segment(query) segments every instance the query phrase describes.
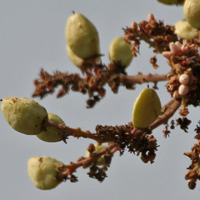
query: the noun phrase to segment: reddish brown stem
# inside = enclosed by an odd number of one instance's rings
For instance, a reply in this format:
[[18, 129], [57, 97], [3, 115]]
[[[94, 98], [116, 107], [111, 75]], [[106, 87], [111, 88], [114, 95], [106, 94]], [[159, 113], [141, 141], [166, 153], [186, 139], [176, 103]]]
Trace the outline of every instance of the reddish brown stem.
[[79, 137], [92, 139], [98, 142], [99, 142], [99, 138], [95, 135], [93, 134], [89, 131], [83, 131], [79, 128], [76, 129], [72, 128], [71, 128], [67, 126], [63, 123], [59, 124], [52, 123], [50, 122], [46, 122], [45, 126], [48, 127], [52, 127], [60, 130], [61, 131], [66, 133], [68, 137], [69, 136], [73, 136], [79, 138]]
[[74, 172], [76, 171], [76, 169], [82, 166], [86, 166], [88, 167], [93, 163], [99, 158], [107, 152], [111, 152], [109, 153], [113, 154], [119, 150], [118, 145], [114, 143], [110, 143], [107, 148], [104, 149], [98, 153], [95, 153], [95, 154], [76, 163], [72, 163], [68, 165], [64, 165], [66, 166], [64, 167], [68, 169], [62, 173], [63, 176], [70, 175]]
[[[88, 138], [97, 141], [98, 143], [113, 142], [114, 142], [115, 138], [115, 132], [118, 132], [126, 127], [126, 125], [118, 127], [114, 127], [113, 125], [112, 130], [113, 128], [112, 134], [102, 137], [96, 133], [95, 134], [90, 132], [91, 131], [84, 131], [79, 128], [76, 129], [68, 127], [64, 123], [60, 124], [56, 124], [48, 122], [46, 122], [45, 125], [45, 127], [53, 127], [58, 129], [62, 132], [66, 133], [66, 136], [71, 136], [79, 138], [80, 137], [84, 138]], [[165, 105], [162, 109], [163, 114], [158, 117], [155, 121], [149, 128], [151, 130], [152, 130], [163, 124], [166, 124], [168, 120], [172, 117], [179, 107], [180, 107], [181, 103], [180, 101], [173, 99]], [[146, 131], [146, 129], [135, 129], [134, 127], [130, 128], [132, 127], [126, 129], [126, 134], [132, 135], [134, 137], [138, 135], [140, 135]], [[134, 131], [134, 134], [131, 133]]]
[[175, 113], [180, 106], [181, 105], [181, 101], [175, 100], [177, 99], [172, 99], [170, 102], [163, 107], [163, 110], [165, 110], [163, 114], [156, 119], [154, 123], [150, 126], [151, 131], [152, 130], [156, 128], [162, 124], [166, 124], [168, 121]]
[[132, 84], [131, 85], [135, 83], [141, 84], [147, 82], [155, 82], [166, 81], [167, 79], [167, 74], [152, 74], [150, 73], [146, 75], [141, 74], [143, 73], [138, 73], [138, 75], [132, 76], [123, 76], [120, 78], [128, 84]]

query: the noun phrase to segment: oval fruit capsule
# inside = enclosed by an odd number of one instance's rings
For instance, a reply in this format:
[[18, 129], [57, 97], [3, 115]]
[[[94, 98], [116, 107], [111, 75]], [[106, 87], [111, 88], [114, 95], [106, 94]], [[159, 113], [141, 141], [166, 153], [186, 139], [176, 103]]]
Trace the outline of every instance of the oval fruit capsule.
[[66, 48], [68, 56], [72, 63], [76, 66], [80, 68], [83, 63], [83, 59], [79, 57], [75, 54], [74, 53], [67, 44], [67, 48]]
[[161, 112], [161, 103], [159, 98], [157, 94], [153, 89], [146, 88], [142, 90], [142, 91], [136, 99], [133, 106], [132, 118], [132, 122], [135, 128], [146, 128], [150, 126], [156, 119], [160, 114]]
[[192, 39], [199, 36], [199, 31], [193, 27], [185, 20], [182, 20], [178, 22], [175, 25], [175, 32], [180, 38], [187, 39]]
[[31, 180], [36, 187], [42, 190], [47, 190], [55, 188], [57, 185], [61, 183], [61, 181], [56, 178], [57, 172], [58, 167], [60, 167], [64, 165], [62, 162], [56, 160], [56, 159], [45, 156], [41, 157], [33, 157], [28, 160], [28, 173]]
[[82, 59], [86, 59], [100, 55], [99, 38], [98, 32], [96, 28], [86, 17], [79, 13], [75, 13], [71, 16], [70, 16], [67, 22], [66, 29], [66, 36], [67, 44], [70, 48], [73, 53]]
[[158, 0], [159, 2], [167, 5], [172, 5], [176, 4], [174, 5], [182, 4], [184, 3], [179, 3], [182, 1], [178, 0]]
[[124, 37], [116, 37], [111, 43], [109, 49], [109, 56], [110, 60], [112, 63], [117, 62], [121, 62], [121, 65], [126, 67], [127, 66], [131, 63], [133, 57], [131, 49], [131, 46], [125, 41]]
[[184, 7], [183, 6], [184, 15], [189, 24], [192, 24], [190, 25], [197, 29], [200, 29], [200, 1], [198, 0], [185, 0]]
[[[43, 131], [39, 134], [36, 135], [38, 138], [46, 142], [58, 142], [62, 140], [61, 135], [61, 134], [58, 129], [51, 127], [47, 127], [45, 131]], [[64, 123], [64, 122], [60, 117], [53, 113], [48, 113], [48, 120], [50, 123], [61, 124], [59, 123]]]
[[23, 97], [19, 98], [15, 97], [9, 97], [2, 100], [1, 109], [4, 116], [7, 121], [12, 128], [19, 132], [29, 135], [34, 135], [38, 134], [42, 131], [43, 127], [43, 123], [47, 116], [47, 112], [46, 109], [36, 102], [34, 100]]

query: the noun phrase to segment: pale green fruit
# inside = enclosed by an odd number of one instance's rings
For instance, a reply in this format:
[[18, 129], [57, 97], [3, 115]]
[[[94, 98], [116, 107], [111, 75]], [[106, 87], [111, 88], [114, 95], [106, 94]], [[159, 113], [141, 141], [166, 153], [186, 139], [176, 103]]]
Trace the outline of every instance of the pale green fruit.
[[184, 4], [182, 3], [178, 3], [181, 1], [179, 0], [158, 0], [159, 2], [165, 4], [170, 5], [172, 5], [177, 4], [175, 5], [179, 4]]
[[185, 17], [189, 24], [190, 23], [194, 28], [199, 29], [200, 29], [200, 1], [198, 0], [185, 0], [184, 7], [184, 13]]
[[28, 160], [28, 173], [31, 180], [36, 187], [42, 190], [47, 190], [55, 188], [61, 181], [56, 178], [57, 172], [58, 167], [62, 167], [64, 164], [61, 162], [56, 160], [56, 159], [45, 156], [41, 157], [33, 157]]
[[67, 44], [67, 53], [69, 58], [75, 66], [79, 67], [80, 69], [80, 67], [83, 63], [83, 59], [79, 57], [75, 54], [74, 53]]
[[156, 118], [160, 115], [161, 111], [161, 103], [159, 98], [157, 94], [153, 89], [146, 88], [142, 90], [142, 91], [136, 99], [133, 106], [132, 118], [132, 122], [135, 128], [146, 128], [155, 121]]
[[187, 39], [191, 39], [199, 36], [199, 30], [198, 30], [193, 27], [185, 20], [182, 20], [178, 22], [175, 25], [175, 32], [180, 38]]
[[124, 37], [119, 37], [121, 36], [117, 37], [111, 42], [109, 49], [109, 57], [111, 62], [121, 62], [122, 66], [127, 66], [131, 63], [133, 56], [131, 49], [131, 46], [125, 41]]
[[[55, 128], [51, 127], [47, 127], [45, 131], [43, 131], [39, 134], [36, 135], [38, 138], [44, 141], [49, 142], [57, 142], [62, 140], [61, 137], [59, 130]], [[64, 123], [64, 122], [60, 117], [53, 113], [48, 113], [48, 120], [49, 122], [57, 124]]]
[[36, 102], [34, 100], [23, 97], [19, 98], [15, 97], [9, 97], [2, 100], [1, 109], [5, 118], [11, 127], [17, 131], [28, 135], [34, 135], [38, 134], [42, 131], [44, 118], [45, 119], [47, 117], [47, 113], [46, 109]]
[[[92, 153], [98, 153], [107, 147], [103, 145], [94, 144], [95, 148], [95, 151]], [[98, 158], [97, 163], [97, 165], [101, 165], [105, 164], [105, 160], [104, 156], [100, 156], [102, 157]], [[90, 152], [88, 151], [86, 151], [86, 157], [89, 157], [90, 156]]]
[[69, 17], [67, 22], [66, 29], [66, 36], [67, 44], [70, 48], [72, 52], [80, 58], [83, 59], [87, 59], [96, 56], [100, 54], [99, 39], [99, 37], [98, 32], [96, 28], [86, 17], [79, 13], [74, 13], [73, 15]]

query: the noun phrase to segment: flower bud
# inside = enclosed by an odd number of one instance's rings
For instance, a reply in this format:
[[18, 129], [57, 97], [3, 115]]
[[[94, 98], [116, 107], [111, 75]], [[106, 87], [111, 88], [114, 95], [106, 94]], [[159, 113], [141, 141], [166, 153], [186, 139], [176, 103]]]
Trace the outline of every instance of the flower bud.
[[85, 59], [90, 58], [96, 56], [100, 54], [99, 39], [99, 37], [98, 32], [96, 28], [86, 17], [79, 13], [75, 13], [71, 16], [70, 16], [67, 22], [66, 29], [66, 36], [67, 44], [75, 55], [82, 59]]
[[175, 32], [180, 38], [187, 39], [192, 39], [199, 36], [199, 31], [195, 28], [190, 25], [186, 20], [182, 20], [178, 22], [175, 25]]
[[55, 188], [58, 184], [62, 182], [63, 181], [58, 180], [56, 176], [58, 167], [62, 167], [64, 165], [62, 162], [58, 161], [55, 159], [45, 156], [41, 157], [33, 157], [28, 160], [28, 173], [31, 180], [36, 187], [42, 190], [47, 190]]
[[169, 59], [170, 59], [170, 58], [172, 55], [171, 51], [163, 51], [162, 55], [166, 58]]
[[17, 131], [28, 135], [34, 135], [38, 134], [42, 131], [44, 118], [45, 119], [47, 117], [47, 113], [46, 109], [39, 104], [33, 100], [23, 97], [19, 98], [15, 97], [10, 97], [3, 99], [1, 107], [1, 109], [5, 118], [11, 127]]
[[137, 128], [146, 128], [152, 123], [153, 123], [160, 114], [161, 112], [161, 103], [159, 98], [157, 94], [153, 89], [146, 88], [142, 90], [142, 91], [139, 95], [135, 101], [133, 106], [132, 117], [132, 121], [133, 125]]
[[185, 74], [182, 74], [179, 78], [179, 82], [184, 85], [187, 85], [188, 84], [190, 80], [189, 75]]
[[[95, 148], [94, 152], [93, 150], [93, 155], [94, 153], [98, 153], [107, 147], [103, 145], [94, 144]], [[98, 158], [97, 163], [97, 165], [101, 165], [105, 164], [105, 160], [104, 156], [100, 156], [102, 157]], [[87, 149], [86, 153], [86, 157], [90, 157], [90, 153]]]
[[189, 91], [189, 87], [187, 85], [183, 85], [181, 84], [178, 89], [178, 92], [181, 96], [185, 96]]
[[109, 49], [109, 56], [110, 60], [112, 63], [117, 62], [121, 62], [121, 65], [126, 67], [127, 66], [131, 63], [133, 56], [131, 49], [131, 46], [125, 41], [124, 37], [116, 37], [111, 43]]
[[[38, 138], [44, 141], [49, 142], [57, 142], [62, 140], [60, 131], [58, 129], [51, 127], [47, 127], [45, 131], [43, 131], [39, 134], [36, 135]], [[48, 113], [48, 120], [50, 123], [61, 124], [59, 123], [64, 123], [64, 122], [60, 117], [53, 113]]]
[[173, 96], [174, 99], [179, 99], [181, 97], [179, 93], [177, 92], [179, 91], [174, 91]]
[[200, 1], [198, 0], [185, 0], [184, 6], [183, 11], [184, 9], [184, 15], [189, 24], [192, 24], [190, 25], [197, 29], [200, 29]]

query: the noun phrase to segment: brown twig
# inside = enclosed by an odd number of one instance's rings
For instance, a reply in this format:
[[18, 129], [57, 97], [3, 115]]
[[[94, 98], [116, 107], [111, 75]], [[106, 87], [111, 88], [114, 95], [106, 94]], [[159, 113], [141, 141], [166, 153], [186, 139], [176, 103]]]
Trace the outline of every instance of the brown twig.
[[70, 175], [74, 172], [76, 171], [76, 169], [82, 166], [88, 167], [94, 163], [95, 163], [96, 160], [106, 153], [109, 152], [112, 154], [113, 154], [118, 150], [120, 149], [118, 148], [117, 144], [112, 143], [110, 144], [109, 144], [107, 148], [104, 149], [98, 153], [96, 153], [87, 158], [83, 159], [82, 160], [75, 163], [72, 163], [68, 165], [64, 165], [66, 166], [64, 167], [68, 169], [64, 172], [63, 171], [63, 176]]
[[152, 130], [156, 128], [162, 124], [166, 124], [168, 121], [175, 113], [180, 106], [181, 105], [181, 101], [174, 99], [171, 100], [171, 101], [166, 104], [163, 108], [163, 110], [165, 110], [163, 114], [156, 119], [154, 123], [150, 126], [151, 131]]
[[91, 74], [86, 76], [87, 77], [82, 77], [78, 74], [70, 74], [66, 73], [56, 72], [52, 75], [42, 69], [40, 73], [40, 78], [34, 81], [36, 87], [34, 92], [32, 96], [37, 97], [38, 96], [42, 98], [48, 94], [52, 94], [58, 86], [62, 86], [57, 95], [57, 97], [61, 97], [67, 94], [70, 90], [83, 93], [84, 94], [88, 93], [89, 99], [87, 103], [90, 108], [94, 106], [100, 99], [104, 97], [106, 92], [105, 85], [108, 84], [111, 88], [114, 93], [117, 93], [120, 86], [124, 86], [128, 89], [133, 89], [136, 84], [141, 84], [147, 82], [152, 82], [156, 83], [162, 81], [167, 81], [167, 75], [165, 74], [161, 75], [157, 74], [150, 74], [144, 75], [140, 73], [134, 76], [130, 76], [112, 73], [108, 70], [97, 70], [95, 74]]

